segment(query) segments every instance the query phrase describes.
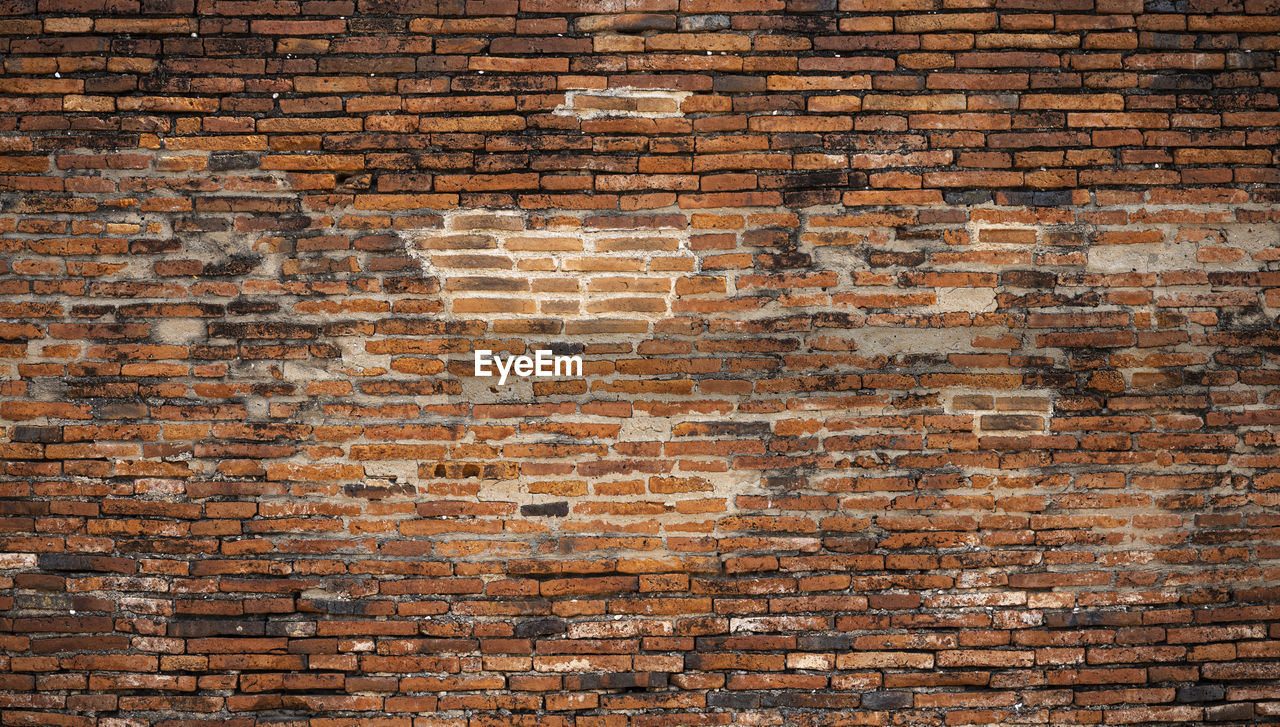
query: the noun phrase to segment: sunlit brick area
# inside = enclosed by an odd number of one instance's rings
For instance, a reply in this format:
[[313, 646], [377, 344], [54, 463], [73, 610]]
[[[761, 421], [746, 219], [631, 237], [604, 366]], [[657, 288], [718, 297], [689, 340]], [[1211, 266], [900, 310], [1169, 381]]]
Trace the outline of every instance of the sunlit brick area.
[[[0, 0], [0, 725], [67, 727], [946, 727], [965, 725], [1280, 725], [1280, 4], [1275, 0], [120, 0]], [[519, 362], [557, 361], [552, 376]]]

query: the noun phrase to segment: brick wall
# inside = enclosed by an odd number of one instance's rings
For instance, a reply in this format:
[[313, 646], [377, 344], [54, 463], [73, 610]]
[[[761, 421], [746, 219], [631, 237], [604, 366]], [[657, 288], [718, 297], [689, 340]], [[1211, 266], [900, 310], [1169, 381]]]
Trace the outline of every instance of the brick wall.
[[[0, 0], [0, 725], [200, 725], [666, 727], [673, 725], [1280, 724], [1280, 70], [1280, 5], [1272, 0], [347, 0]], [[508, 381], [474, 377], [473, 350], [523, 353], [541, 348], [584, 357], [585, 377]]]

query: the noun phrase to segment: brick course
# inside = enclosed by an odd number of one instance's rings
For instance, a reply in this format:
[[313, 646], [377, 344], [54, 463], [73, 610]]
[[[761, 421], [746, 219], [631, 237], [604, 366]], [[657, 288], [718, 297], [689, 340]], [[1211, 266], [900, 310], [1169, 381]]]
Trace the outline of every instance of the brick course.
[[[0, 0], [0, 724], [651, 727], [671, 725], [1280, 724], [1280, 151], [1280, 4], [1259, 0]], [[473, 350], [523, 354], [539, 347], [584, 358], [585, 377], [497, 383], [472, 376]]]

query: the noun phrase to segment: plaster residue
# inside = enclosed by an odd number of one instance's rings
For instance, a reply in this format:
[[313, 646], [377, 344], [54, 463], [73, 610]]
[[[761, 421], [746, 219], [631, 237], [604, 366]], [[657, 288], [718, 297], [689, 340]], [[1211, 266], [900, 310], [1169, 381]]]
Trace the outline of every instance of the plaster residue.
[[682, 104], [692, 93], [684, 91], [639, 89], [632, 87], [620, 87], [598, 90], [573, 90], [566, 92], [564, 103], [556, 107], [552, 113], [556, 115], [571, 116], [586, 120], [611, 117], [656, 118], [674, 118], [683, 116]]

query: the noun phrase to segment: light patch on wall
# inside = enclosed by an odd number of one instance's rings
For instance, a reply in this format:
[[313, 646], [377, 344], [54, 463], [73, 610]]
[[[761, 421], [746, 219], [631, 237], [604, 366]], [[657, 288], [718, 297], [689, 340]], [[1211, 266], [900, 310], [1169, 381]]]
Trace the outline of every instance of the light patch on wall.
[[996, 311], [997, 307], [995, 288], [958, 287], [937, 288], [936, 295], [936, 302], [932, 309], [938, 312], [952, 312], [985, 313]]
[[676, 280], [698, 272], [699, 262], [689, 246], [689, 229], [681, 227], [622, 229], [592, 226], [588, 218], [563, 215], [551, 222], [521, 213], [474, 209], [444, 213], [441, 229], [400, 231], [407, 253], [418, 262], [425, 277], [436, 280], [445, 314], [491, 321], [534, 316], [566, 320], [598, 320], [600, 316], [650, 322], [673, 315], [676, 298]]
[[632, 87], [609, 88], [611, 89], [567, 91], [564, 103], [556, 107], [551, 113], [562, 116], [571, 116], [585, 120], [614, 117], [649, 118], [675, 118], [684, 116], [681, 106], [683, 102], [692, 93], [685, 91], [639, 89]]
[[1086, 269], [1090, 272], [1110, 274], [1118, 274], [1131, 272], [1144, 273], [1175, 271], [1192, 269], [1197, 265], [1196, 256], [1199, 247], [1194, 242], [1172, 242], [1163, 241], [1155, 243], [1092, 246], [1088, 249]]

